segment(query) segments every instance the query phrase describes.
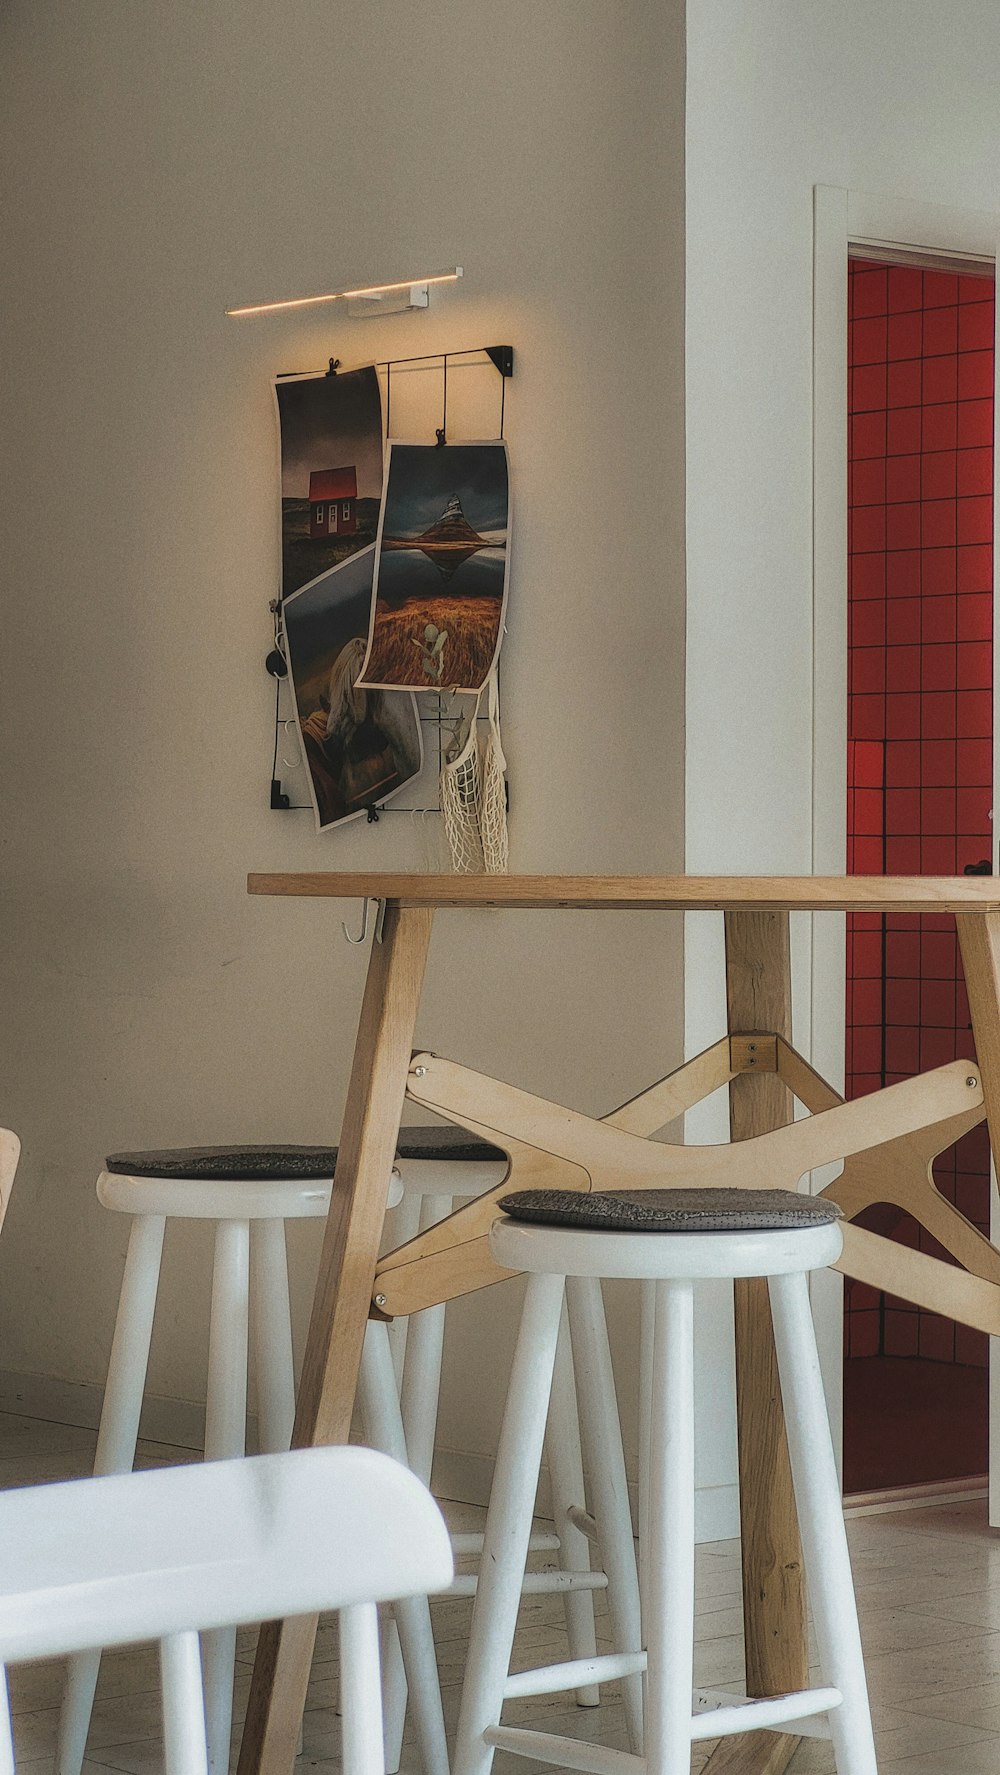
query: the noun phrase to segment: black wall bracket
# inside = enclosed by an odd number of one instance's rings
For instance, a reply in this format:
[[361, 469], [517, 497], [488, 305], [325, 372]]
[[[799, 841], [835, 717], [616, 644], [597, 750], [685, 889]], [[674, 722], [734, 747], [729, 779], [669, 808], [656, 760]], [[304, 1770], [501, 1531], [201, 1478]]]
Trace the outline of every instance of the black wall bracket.
[[514, 369], [514, 358], [513, 347], [509, 345], [496, 345], [483, 348], [502, 377], [512, 377]]

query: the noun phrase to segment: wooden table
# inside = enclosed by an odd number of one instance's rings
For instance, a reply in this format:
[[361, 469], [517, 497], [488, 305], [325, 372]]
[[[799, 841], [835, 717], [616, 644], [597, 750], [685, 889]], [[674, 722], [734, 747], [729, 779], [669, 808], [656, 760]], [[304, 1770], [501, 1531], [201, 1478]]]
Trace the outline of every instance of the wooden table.
[[[808, 1170], [844, 1157], [844, 1172], [829, 1189], [847, 1214], [843, 1268], [850, 1275], [1000, 1335], [1000, 1254], [932, 1187], [932, 1157], [985, 1115], [995, 1155], [1000, 1149], [1000, 883], [982, 878], [452, 876], [324, 873], [249, 876], [251, 894], [379, 901], [321, 1265], [309, 1331], [294, 1431], [295, 1446], [347, 1441], [366, 1321], [371, 1312], [411, 1310], [501, 1279], [486, 1244], [494, 1191], [382, 1261], [378, 1257], [389, 1176], [406, 1095], [494, 1141], [511, 1154], [510, 1188], [548, 1182], [583, 1189], [626, 1181], [634, 1188], [698, 1181], [793, 1186]], [[434, 910], [451, 908], [724, 911], [729, 1036], [600, 1123], [432, 1056], [411, 1053]], [[957, 920], [978, 1056], [848, 1104], [792, 1049], [788, 914], [825, 911], [952, 912]], [[804, 1588], [765, 1284], [736, 1283], [738, 1422], [748, 1694], [764, 1695], [805, 1686], [807, 1672]], [[292, 1775], [316, 1622], [269, 1623], [261, 1632], [239, 1765], [240, 1775]], [[732, 1140], [748, 1147], [680, 1148], [649, 1137], [724, 1081], [729, 1083]], [[959, 1261], [957, 1268], [850, 1225], [852, 1216], [877, 1199], [904, 1204]], [[711, 1760], [712, 1775], [780, 1775], [798, 1740], [756, 1733], [723, 1742]], [[793, 1097], [813, 1113], [793, 1122]]]

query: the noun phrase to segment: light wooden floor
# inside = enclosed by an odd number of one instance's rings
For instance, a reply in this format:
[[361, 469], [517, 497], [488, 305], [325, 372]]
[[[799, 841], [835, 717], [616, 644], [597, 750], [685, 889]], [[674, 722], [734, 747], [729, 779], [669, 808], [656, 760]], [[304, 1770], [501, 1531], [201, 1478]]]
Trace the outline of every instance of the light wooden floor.
[[[973, 1503], [854, 1519], [850, 1530], [882, 1775], [996, 1775], [1000, 1767], [1000, 1539], [986, 1527], [984, 1503]], [[156, 1659], [149, 1647], [105, 1657], [84, 1775], [155, 1775], [161, 1768]], [[737, 1544], [727, 1541], [699, 1549], [696, 1680], [739, 1688], [742, 1656]], [[92, 1432], [0, 1413], [0, 1488], [81, 1475], [89, 1469], [95, 1439]], [[10, 1672], [20, 1772], [50, 1775], [62, 1668], [51, 1663], [20, 1667]], [[339, 1769], [335, 1630], [322, 1626], [309, 1696], [301, 1771], [329, 1775]], [[598, 1710], [580, 1710], [559, 1695], [509, 1705], [506, 1719], [595, 1738], [624, 1746], [622, 1714], [613, 1689]], [[457, 1599], [434, 1605], [448, 1723], [453, 1726], [471, 1603]], [[521, 1667], [565, 1654], [559, 1601], [551, 1598], [533, 1598], [523, 1607], [516, 1659]], [[795, 1775], [824, 1775], [833, 1768], [829, 1745], [815, 1740], [802, 1746], [793, 1765]], [[249, 1682], [254, 1634], [240, 1634], [237, 1712], [241, 1714]], [[140, 1462], [150, 1466], [191, 1459], [190, 1451], [143, 1443]], [[497, 1758], [497, 1775], [526, 1775], [533, 1766], [508, 1756]], [[455, 1528], [481, 1525], [482, 1512], [450, 1506]], [[418, 1775], [419, 1763], [408, 1744], [403, 1765], [407, 1775]], [[699, 1747], [691, 1768], [699, 1771], [710, 1747]]]

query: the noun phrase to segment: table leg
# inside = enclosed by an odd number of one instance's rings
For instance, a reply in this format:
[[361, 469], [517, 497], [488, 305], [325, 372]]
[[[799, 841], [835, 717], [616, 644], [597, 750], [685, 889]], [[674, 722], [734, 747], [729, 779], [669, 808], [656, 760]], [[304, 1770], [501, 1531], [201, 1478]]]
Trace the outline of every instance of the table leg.
[[980, 914], [956, 914], [956, 920], [971, 1016], [977, 1060], [980, 1068], [992, 1151], [996, 1165], [1000, 1170], [1000, 913], [989, 912]]
[[[956, 921], [971, 1017], [976, 1055], [987, 1109], [987, 1120], [994, 1170], [1000, 1175], [1000, 916], [996, 913], [956, 915]], [[996, 1527], [998, 1518], [997, 1495], [995, 1376], [1000, 1341], [991, 1338], [990, 1347], [989, 1505], [988, 1516], [990, 1527]]]
[[[804, 1688], [809, 1683], [803, 1572], [766, 1282], [750, 1280], [735, 1283], [736, 1365], [747, 1693], [763, 1696]], [[791, 1001], [788, 915], [750, 908], [726, 913], [726, 960], [729, 1027], [732, 1032], [768, 1031], [791, 1039]], [[775, 1073], [742, 1073], [730, 1083], [731, 1136], [734, 1141], [765, 1133], [791, 1120], [790, 1093]], [[705, 1767], [714, 1775], [781, 1775], [799, 1741], [792, 1735], [753, 1734], [721, 1742]]]
[[[296, 1410], [293, 1446], [347, 1443], [360, 1361], [386, 1204], [388, 1184], [401, 1119], [414, 1030], [433, 916], [429, 909], [401, 909], [391, 903], [386, 907], [381, 941], [372, 945], [329, 1213]], [[265, 1624], [261, 1630], [239, 1760], [239, 1775], [292, 1775], [317, 1623], [313, 1618]]]

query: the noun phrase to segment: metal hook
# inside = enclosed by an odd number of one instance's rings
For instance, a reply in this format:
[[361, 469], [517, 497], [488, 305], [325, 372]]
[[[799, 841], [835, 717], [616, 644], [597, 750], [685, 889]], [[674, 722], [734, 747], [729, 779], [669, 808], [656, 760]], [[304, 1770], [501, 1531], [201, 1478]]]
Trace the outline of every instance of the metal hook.
[[367, 938], [369, 926], [369, 908], [371, 903], [370, 899], [366, 897], [363, 907], [363, 920], [360, 935], [355, 937], [350, 934], [346, 923], [342, 921], [342, 930], [344, 937], [350, 945], [362, 945]]
[[382, 941], [384, 919], [386, 902], [381, 899], [372, 900], [369, 896], [364, 902], [362, 925], [360, 935], [352, 937], [346, 924], [342, 922], [342, 932], [347, 942], [354, 946], [362, 945], [368, 937], [370, 917], [369, 909], [374, 904], [376, 909], [374, 925], [374, 936], [377, 943]]

